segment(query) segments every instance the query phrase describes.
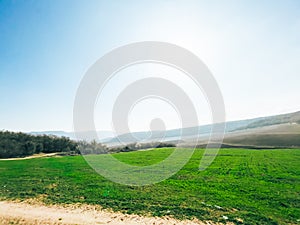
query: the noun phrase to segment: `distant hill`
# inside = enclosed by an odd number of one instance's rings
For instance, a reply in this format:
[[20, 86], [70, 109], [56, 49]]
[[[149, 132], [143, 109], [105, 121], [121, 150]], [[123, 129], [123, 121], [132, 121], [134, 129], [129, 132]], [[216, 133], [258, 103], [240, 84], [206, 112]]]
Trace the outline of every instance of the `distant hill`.
[[[227, 132], [223, 141], [223, 147], [230, 147], [253, 148], [300, 148], [300, 124], [298, 119], [300, 114], [299, 112], [295, 113], [281, 115], [263, 118], [253, 122], [246, 126], [244, 126], [230, 132]], [[192, 139], [187, 139], [180, 145], [184, 146], [188, 146], [193, 144], [196, 142]], [[199, 143], [203, 148], [206, 144], [208, 139], [202, 138]]]
[[[225, 136], [222, 147], [238, 147], [261, 148], [300, 148], [300, 112], [293, 113], [279, 115], [236, 121], [231, 121], [226, 123]], [[199, 132], [198, 145], [206, 146], [212, 125], [205, 125], [203, 126], [189, 128], [185, 128], [187, 135], [180, 138], [179, 134], [180, 130], [170, 130], [166, 132], [165, 141], [173, 141], [177, 140], [181, 146], [188, 146], [195, 143], [195, 139], [197, 132]], [[131, 136], [123, 135], [122, 138], [127, 137]], [[128, 137], [127, 142], [131, 140]], [[115, 142], [116, 138], [113, 139]]]
[[260, 127], [256, 126], [255, 128], [249, 128], [228, 134], [225, 136], [224, 143], [228, 144], [241, 145], [247, 145], [265, 147], [275, 147], [286, 148], [290, 147], [292, 148], [296, 147], [300, 147], [300, 124], [294, 122], [285, 123], [274, 125], [265, 125]]
[[[205, 125], [201, 126], [187, 128], [167, 130], [166, 132], [158, 131], [153, 131], [152, 133], [149, 131], [135, 132], [124, 134], [117, 136], [113, 132], [109, 131], [98, 131], [97, 133], [100, 141], [109, 145], [117, 145], [123, 143], [127, 144], [134, 142], [146, 142], [160, 140], [163, 136], [165, 141], [175, 141], [181, 139], [181, 134], [182, 130], [185, 135], [184, 138], [193, 137], [197, 135], [203, 136], [207, 136], [211, 133], [212, 125]], [[76, 139], [74, 132], [56, 131], [40, 131], [36, 132], [34, 131], [29, 133], [33, 135], [52, 135], [60, 137], [65, 136], [63, 137], [68, 137], [71, 139]], [[226, 124], [226, 133], [237, 129], [240, 127], [246, 126], [256, 121], [258, 119], [250, 119], [248, 120], [244, 120], [228, 122]], [[88, 141], [92, 140], [91, 133], [87, 131], [88, 132], [82, 132], [79, 136]]]
[[[74, 132], [56, 131], [32, 131], [34, 132], [29, 132], [29, 134], [34, 135], [52, 135], [60, 137], [67, 137], [73, 140], [77, 139]], [[109, 139], [115, 136], [115, 135], [113, 132], [109, 131], [98, 131], [97, 134], [99, 139], [103, 140], [104, 139]], [[83, 138], [80, 139], [86, 139], [84, 140], [90, 141], [92, 140], [91, 136], [91, 132], [87, 131], [86, 132], [82, 132], [78, 135]]]
[[32, 131], [34, 132], [30, 132], [27, 134], [36, 135], [50, 135], [50, 136], [52, 135], [60, 137], [65, 136], [63, 137], [68, 137], [72, 139], [74, 138], [73, 134], [72, 132], [58, 131]]
[[300, 111], [298, 112], [293, 113], [278, 115], [274, 116], [266, 117], [256, 120], [249, 124], [245, 126], [242, 126], [236, 129], [239, 130], [250, 129], [255, 128], [268, 126], [280, 124], [291, 123], [300, 124]]
[[[226, 122], [224, 145], [246, 146], [293, 147], [300, 147], [300, 111], [298, 112], [285, 114], [244, 120]], [[98, 131], [98, 136], [101, 142], [109, 146], [129, 144], [136, 142], [144, 143], [149, 142], [155, 142], [159, 141], [177, 143], [181, 143], [181, 145], [188, 145], [194, 142], [196, 137], [200, 137], [200, 144], [205, 144], [210, 134], [213, 125], [209, 124], [200, 126], [180, 129], [175, 129], [164, 131], [153, 131], [152, 133], [148, 131], [136, 132], [124, 134], [117, 136], [112, 131]], [[55, 131], [45, 131], [43, 132], [32, 132], [29, 134], [40, 135], [45, 134], [49, 135], [64, 136], [75, 140], [75, 135], [73, 132]], [[79, 135], [84, 139], [90, 141], [91, 137], [90, 132], [84, 132]], [[184, 135], [180, 135], [182, 131]]]
[[[144, 142], [157, 141], [161, 141], [163, 136], [163, 141], [168, 141], [168, 142], [172, 141], [176, 142], [185, 139], [194, 138], [198, 136], [205, 138], [209, 136], [213, 125], [209, 124], [210, 125], [205, 125], [180, 129], [176, 129], [168, 130], [164, 132], [160, 131], [154, 131], [151, 133], [150, 131], [144, 132], [136, 132], [124, 134], [118, 136], [110, 139], [104, 139], [104, 143], [111, 145], [126, 144], [136, 142]], [[234, 131], [241, 127], [245, 127], [250, 124], [262, 118], [254, 118], [256, 119], [251, 119], [227, 122], [225, 130], [226, 133]], [[183, 135], [180, 134], [183, 133]]]

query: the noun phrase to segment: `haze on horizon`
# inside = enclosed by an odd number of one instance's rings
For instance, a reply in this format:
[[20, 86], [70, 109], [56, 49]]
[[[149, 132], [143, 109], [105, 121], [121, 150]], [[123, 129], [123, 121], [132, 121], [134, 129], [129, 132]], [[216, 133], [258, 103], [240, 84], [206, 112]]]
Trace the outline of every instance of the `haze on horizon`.
[[[209, 68], [215, 77], [223, 94], [228, 121], [300, 111], [299, 101], [300, 97], [299, 85], [300, 81], [300, 1], [295, 1], [195, 1], [123, 1], [106, 2], [102, 1], [55, 1], [0, 1], [0, 129], [19, 131], [62, 130], [71, 132], [73, 121], [73, 104], [78, 85], [88, 68], [100, 57], [114, 48], [134, 42], [148, 40], [169, 42], [185, 48], [197, 55]], [[166, 78], [181, 86], [195, 103], [199, 117], [199, 125], [211, 123], [210, 112], [204, 96], [186, 76], [180, 72], [164, 66], [154, 65], [140, 65], [121, 71], [106, 87], [95, 109], [95, 121], [97, 130], [112, 130], [110, 113], [115, 99], [124, 87], [134, 80], [149, 76], [154, 76]], [[179, 128], [180, 120], [173, 108], [156, 99], [138, 104], [129, 117], [130, 128], [134, 131], [147, 130], [152, 119], [159, 117], [163, 119], [167, 129]]]

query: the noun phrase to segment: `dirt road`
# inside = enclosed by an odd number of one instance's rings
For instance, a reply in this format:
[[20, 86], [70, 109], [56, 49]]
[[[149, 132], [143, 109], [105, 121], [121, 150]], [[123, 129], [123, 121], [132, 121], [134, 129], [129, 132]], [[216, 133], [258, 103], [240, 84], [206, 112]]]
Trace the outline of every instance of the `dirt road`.
[[49, 157], [55, 156], [59, 153], [41, 153], [39, 154], [35, 154], [30, 156], [17, 158], [10, 158], [0, 159], [2, 161], [20, 160], [32, 159], [34, 158]]
[[68, 224], [106, 224], [121, 225], [130, 224], [134, 225], [145, 224], [157, 225], [172, 224], [185, 224], [189, 225], [198, 224], [206, 225], [211, 223], [203, 223], [197, 220], [189, 221], [187, 220], [181, 221], [166, 217], [162, 218], [154, 217], [146, 217], [135, 215], [129, 215], [107, 211], [95, 206], [83, 205], [61, 206], [48, 206], [38, 203], [11, 202], [5, 201], [0, 201], [0, 224], [15, 224], [30, 225], [45, 224], [49, 225]]

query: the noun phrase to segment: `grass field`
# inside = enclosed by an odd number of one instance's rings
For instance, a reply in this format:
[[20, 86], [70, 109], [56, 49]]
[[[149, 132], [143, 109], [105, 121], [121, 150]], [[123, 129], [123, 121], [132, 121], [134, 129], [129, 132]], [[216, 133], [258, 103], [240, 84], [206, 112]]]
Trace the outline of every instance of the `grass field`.
[[[262, 224], [299, 224], [300, 216], [300, 149], [270, 150], [222, 149], [212, 165], [204, 171], [199, 171], [198, 168], [203, 150], [199, 149], [194, 154], [192, 158], [186, 166], [174, 176], [158, 184], [141, 187], [123, 186], [107, 180], [94, 172], [81, 156], [56, 157], [14, 161], [0, 161], [0, 199], [21, 199], [36, 198], [47, 203], [81, 203], [98, 204], [105, 208], [110, 208], [117, 211], [158, 216], [171, 215], [177, 218], [189, 218], [196, 217], [202, 220], [208, 220], [225, 222], [224, 216], [228, 216], [228, 220], [238, 224]], [[115, 154], [114, 156], [120, 160], [135, 165], [148, 165], [160, 161], [171, 153], [174, 149], [166, 148], [154, 150]]]

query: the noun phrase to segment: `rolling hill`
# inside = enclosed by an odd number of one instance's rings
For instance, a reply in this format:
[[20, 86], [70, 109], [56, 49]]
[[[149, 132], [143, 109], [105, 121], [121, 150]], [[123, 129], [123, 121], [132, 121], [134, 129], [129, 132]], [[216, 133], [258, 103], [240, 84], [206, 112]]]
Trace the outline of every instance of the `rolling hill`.
[[[226, 122], [224, 145], [233, 146], [274, 147], [300, 147], [300, 111], [297, 112], [272, 116], [235, 121]], [[189, 145], [195, 142], [196, 138], [199, 137], [200, 143], [198, 144], [205, 144], [207, 141], [213, 125], [211, 124], [200, 126], [162, 131], [147, 131], [128, 133], [117, 136], [112, 131], [98, 131], [98, 136], [101, 142], [109, 146], [124, 145], [137, 142], [143, 143], [150, 142], [158, 142], [156, 141], [167, 142], [180, 143], [185, 146]], [[48, 135], [65, 136], [75, 140], [75, 136], [74, 132], [54, 131], [46, 131], [44, 132], [31, 132], [31, 134], [38, 135], [46, 134]], [[84, 132], [79, 135], [90, 142], [90, 132]], [[182, 131], [184, 135], [180, 135]]]

